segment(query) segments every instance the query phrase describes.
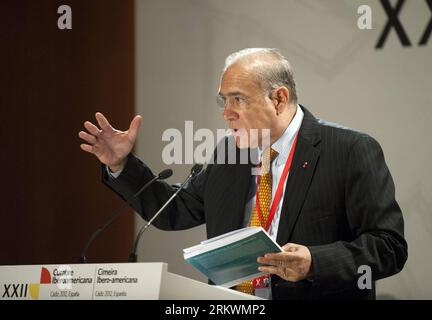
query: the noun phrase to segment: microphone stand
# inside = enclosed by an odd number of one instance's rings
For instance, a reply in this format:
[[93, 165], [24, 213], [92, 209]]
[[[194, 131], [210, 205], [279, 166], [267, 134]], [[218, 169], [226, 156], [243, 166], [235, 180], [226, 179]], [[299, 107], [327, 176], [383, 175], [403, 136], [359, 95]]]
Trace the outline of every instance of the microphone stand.
[[153, 183], [157, 180], [161, 179], [165, 179], [172, 175], [172, 169], [166, 169], [153, 178], [149, 181], [131, 197], [127, 200], [123, 206], [119, 208], [115, 211], [107, 222], [101, 226], [90, 236], [85, 245], [82, 251], [80, 258], [80, 263], [87, 263], [88, 259], [86, 255], [87, 251], [91, 244], [98, 236], [98, 235], [114, 222], [127, 207], [131, 205], [130, 202], [140, 194]]
[[193, 167], [190, 174], [180, 186], [178, 189], [165, 203], [157, 212], [140, 230], [138, 234], [134, 243], [133, 250], [129, 257], [129, 262], [137, 262], [137, 251], [139, 242], [143, 234], [148, 228], [152, 223], [166, 207], [177, 195], [189, 181], [195, 175], [200, 172], [203, 166], [199, 164], [197, 164], [193, 166]]

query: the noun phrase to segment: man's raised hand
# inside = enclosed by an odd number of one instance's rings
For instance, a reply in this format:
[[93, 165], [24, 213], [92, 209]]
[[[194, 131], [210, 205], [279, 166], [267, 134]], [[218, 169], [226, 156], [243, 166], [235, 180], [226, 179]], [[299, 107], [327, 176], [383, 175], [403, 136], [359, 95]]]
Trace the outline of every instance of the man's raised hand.
[[88, 132], [82, 131], [79, 132], [79, 137], [87, 142], [80, 145], [81, 149], [87, 152], [94, 154], [99, 160], [101, 162], [110, 168], [114, 172], [122, 169], [126, 162], [128, 154], [130, 153], [134, 145], [142, 119], [139, 115], [134, 117], [127, 131], [121, 131], [113, 128], [102, 113], [97, 112], [95, 116], [99, 127], [89, 121], [84, 122], [84, 126]]

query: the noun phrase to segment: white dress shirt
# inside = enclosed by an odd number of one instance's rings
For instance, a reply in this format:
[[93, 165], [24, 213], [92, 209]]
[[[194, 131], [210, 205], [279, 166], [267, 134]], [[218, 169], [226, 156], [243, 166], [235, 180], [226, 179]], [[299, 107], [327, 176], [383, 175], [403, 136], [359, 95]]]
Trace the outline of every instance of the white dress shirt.
[[[295, 115], [287, 128], [279, 139], [274, 142], [271, 146], [278, 153], [277, 157], [273, 160], [271, 168], [272, 174], [272, 202], [276, 191], [292, 146], [299, 130], [304, 116], [302, 109], [297, 104], [297, 109]], [[288, 174], [283, 189], [282, 196], [268, 231], [271, 238], [276, 241], [279, 224], [283, 201], [285, 193], [286, 184], [289, 178], [289, 172]], [[252, 179], [251, 189], [249, 194], [253, 194], [253, 198], [250, 198], [245, 207], [245, 212], [243, 225], [245, 228], [248, 224], [255, 205], [256, 197], [255, 198], [256, 190], [256, 180]], [[267, 299], [271, 299], [271, 288], [261, 288], [255, 290], [255, 295]], [[261, 161], [262, 150], [258, 150]]]

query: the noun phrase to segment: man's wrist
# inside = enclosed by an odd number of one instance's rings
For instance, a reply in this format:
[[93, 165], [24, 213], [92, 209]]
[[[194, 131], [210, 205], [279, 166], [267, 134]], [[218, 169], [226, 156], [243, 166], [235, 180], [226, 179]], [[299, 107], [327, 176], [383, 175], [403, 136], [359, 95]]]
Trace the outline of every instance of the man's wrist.
[[117, 165], [109, 165], [107, 166], [110, 172], [113, 173], [117, 173], [121, 172], [124, 168], [126, 164], [126, 158], [123, 162]]
[[107, 166], [108, 170], [109, 168], [110, 173], [114, 173], [114, 174], [122, 171], [124, 167], [125, 166]]

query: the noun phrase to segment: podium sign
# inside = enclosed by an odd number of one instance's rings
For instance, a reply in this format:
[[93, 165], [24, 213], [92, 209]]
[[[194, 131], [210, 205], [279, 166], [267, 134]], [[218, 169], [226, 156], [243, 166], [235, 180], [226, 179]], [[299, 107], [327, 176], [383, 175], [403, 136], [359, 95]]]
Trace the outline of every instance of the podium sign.
[[87, 264], [53, 265], [5, 266], [0, 266], [0, 299], [6, 299], [19, 300], [23, 299], [36, 300], [65, 300], [82, 299], [86, 300], [99, 299], [227, 299], [257, 299], [255, 297], [217, 286], [212, 286], [168, 272], [167, 263], [120, 263], [118, 264]]

